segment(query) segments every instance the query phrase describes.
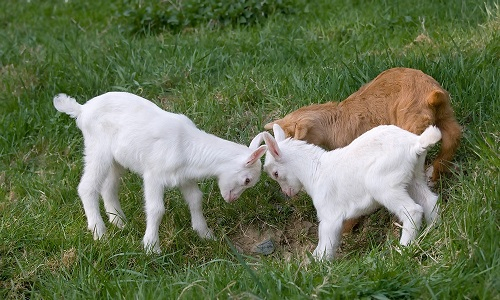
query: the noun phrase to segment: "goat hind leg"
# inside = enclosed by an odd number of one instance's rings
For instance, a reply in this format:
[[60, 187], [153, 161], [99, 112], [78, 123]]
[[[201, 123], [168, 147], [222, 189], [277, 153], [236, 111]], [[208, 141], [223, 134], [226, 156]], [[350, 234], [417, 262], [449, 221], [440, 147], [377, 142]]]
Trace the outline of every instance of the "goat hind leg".
[[421, 225], [423, 213], [423, 208], [412, 199], [404, 189], [400, 190], [393, 190], [382, 195], [376, 198], [380, 203], [386, 207], [389, 211], [393, 213], [402, 221], [403, 225], [400, 241], [400, 244], [406, 246], [410, 244], [416, 238]]
[[163, 200], [164, 185], [160, 182], [157, 181], [155, 176], [151, 174], [144, 174], [144, 193], [145, 199], [146, 221], [146, 231], [143, 240], [143, 244], [144, 248], [147, 253], [161, 253], [159, 242], [159, 227], [163, 216], [165, 212], [165, 208]]
[[124, 170], [118, 163], [114, 162], [109, 171], [103, 184], [101, 189], [101, 193], [103, 200], [105, 209], [111, 223], [121, 229], [125, 226], [125, 216], [123, 212], [119, 201], [118, 194], [118, 189], [120, 177]]
[[428, 226], [431, 226], [439, 223], [439, 205], [437, 204], [438, 196], [431, 191], [425, 182], [421, 183], [415, 183], [409, 188], [409, 192], [415, 200], [422, 208], [425, 219]]
[[111, 166], [111, 162], [105, 158], [105, 156], [100, 157], [86, 156], [85, 159], [85, 163], [84, 172], [78, 187], [78, 193], [81, 199], [87, 219], [88, 224], [88, 228], [93, 234], [95, 240], [102, 238], [106, 231], [106, 227], [100, 214], [99, 201], [99, 191], [106, 175], [106, 174]]
[[459, 145], [462, 134], [462, 128], [454, 118], [449, 118], [447, 119], [439, 120], [437, 124], [442, 133], [441, 149], [433, 163], [433, 168], [431, 180], [435, 182], [439, 179], [442, 174], [450, 171], [451, 161], [453, 158]]
[[415, 167], [414, 176], [413, 180], [409, 183], [408, 188], [408, 192], [412, 199], [414, 199], [416, 203], [422, 206], [427, 225], [431, 225], [437, 223], [439, 220], [439, 207], [437, 204], [438, 196], [430, 190], [429, 186], [426, 183], [426, 176], [424, 173], [425, 155], [418, 156], [418, 161]]

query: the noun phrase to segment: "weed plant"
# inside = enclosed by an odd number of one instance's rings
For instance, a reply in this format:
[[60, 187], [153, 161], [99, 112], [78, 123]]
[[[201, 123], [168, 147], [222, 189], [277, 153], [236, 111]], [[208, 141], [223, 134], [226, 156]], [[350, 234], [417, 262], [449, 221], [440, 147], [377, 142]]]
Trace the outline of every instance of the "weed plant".
[[216, 27], [235, 26], [251, 26], [264, 21], [268, 18], [275, 14], [290, 14], [301, 8], [298, 1], [281, 0], [277, 1], [247, 0], [227, 1], [213, 0], [209, 1], [203, 0], [186, 0], [153, 2], [147, 3], [132, 0], [125, 6], [130, 7], [123, 13], [124, 21], [129, 25], [124, 27], [134, 34], [147, 34], [158, 33], [162, 31], [168, 31], [176, 33], [185, 30], [193, 29], [193, 27], [202, 26], [214, 28]]

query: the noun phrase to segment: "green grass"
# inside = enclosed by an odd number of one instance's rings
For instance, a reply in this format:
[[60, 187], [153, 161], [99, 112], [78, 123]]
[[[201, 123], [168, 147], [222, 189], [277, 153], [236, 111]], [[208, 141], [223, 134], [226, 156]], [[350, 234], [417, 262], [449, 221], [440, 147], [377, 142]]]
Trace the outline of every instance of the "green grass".
[[[0, 1], [0, 299], [100, 298], [193, 299], [221, 298], [252, 299], [318, 298], [323, 299], [500, 299], [499, 181], [500, 109], [500, 7], [498, 1], [371, 1], [325, 0], [302, 6], [297, 14], [275, 15], [253, 26], [229, 26], [217, 29], [202, 25], [174, 34], [167, 31], [155, 35], [133, 36], [126, 29], [129, 25], [123, 15], [133, 1]], [[214, 180], [203, 181], [205, 217], [219, 238], [215, 241], [201, 241], [191, 229], [188, 210], [177, 190], [166, 192], [166, 213], [160, 231], [162, 256], [145, 255], [140, 244], [145, 227], [140, 177], [126, 175], [120, 196], [129, 222], [123, 231], [110, 227], [107, 240], [93, 242], [76, 189], [82, 169], [82, 136], [72, 119], [56, 112], [52, 105], [52, 96], [63, 91], [82, 102], [106, 91], [124, 90], [149, 98], [167, 110], [184, 113], [205, 131], [245, 144], [269, 121], [307, 104], [343, 99], [384, 70], [396, 66], [415, 67], [436, 78], [451, 94], [456, 116], [464, 128], [464, 137], [456, 158], [457, 173], [439, 183], [443, 221], [437, 228], [424, 232], [416, 245], [401, 249], [389, 223], [383, 223], [363, 242], [347, 237], [342, 256], [334, 261], [308, 263], [300, 253], [289, 258], [279, 251], [267, 257], [240, 255], [230, 242], [243, 226], [282, 229], [296, 219], [316, 222], [314, 209], [305, 194], [291, 202], [281, 198], [274, 183], [265, 175], [233, 205], [224, 204]], [[316, 243], [314, 235], [304, 242]], [[421, 34], [429, 39], [415, 40]]]

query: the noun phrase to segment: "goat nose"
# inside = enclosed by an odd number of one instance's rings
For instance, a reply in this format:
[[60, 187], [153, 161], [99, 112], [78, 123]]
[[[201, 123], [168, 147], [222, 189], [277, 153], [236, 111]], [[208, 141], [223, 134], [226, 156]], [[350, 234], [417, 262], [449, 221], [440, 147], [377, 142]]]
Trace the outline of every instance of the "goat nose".
[[230, 203], [235, 201], [238, 197], [238, 194], [235, 194], [231, 191], [230, 190], [228, 202], [230, 202]]

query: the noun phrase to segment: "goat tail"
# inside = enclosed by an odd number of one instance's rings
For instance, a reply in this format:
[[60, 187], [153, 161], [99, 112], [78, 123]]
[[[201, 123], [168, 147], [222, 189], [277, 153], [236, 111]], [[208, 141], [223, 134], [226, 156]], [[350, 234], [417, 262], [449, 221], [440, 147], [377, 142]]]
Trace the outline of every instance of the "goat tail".
[[449, 96], [446, 91], [440, 90], [433, 90], [428, 96], [426, 100], [429, 105], [435, 107], [439, 106], [440, 105], [449, 102]]
[[442, 136], [441, 132], [439, 128], [433, 125], [431, 125], [420, 135], [418, 141], [417, 148], [416, 150], [419, 155], [427, 150], [427, 149], [435, 144], [441, 140]]
[[55, 108], [59, 111], [65, 113], [74, 118], [77, 118], [81, 113], [81, 109], [82, 105], [78, 103], [75, 99], [70, 97], [65, 94], [59, 94], [54, 97], [53, 102]]

